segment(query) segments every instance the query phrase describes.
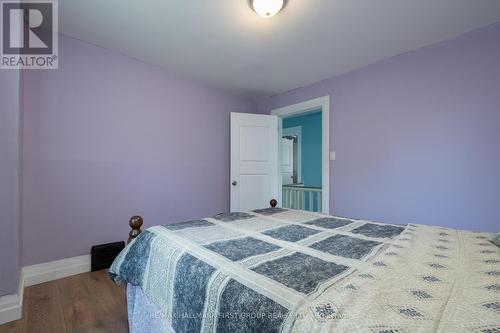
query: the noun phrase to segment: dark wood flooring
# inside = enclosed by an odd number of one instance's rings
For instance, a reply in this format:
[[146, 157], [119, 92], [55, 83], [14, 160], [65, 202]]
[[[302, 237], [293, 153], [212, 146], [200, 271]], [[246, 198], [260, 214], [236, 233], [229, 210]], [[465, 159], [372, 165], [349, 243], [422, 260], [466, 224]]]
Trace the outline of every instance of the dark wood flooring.
[[23, 318], [0, 326], [0, 333], [22, 333], [26, 332], [33, 333], [84, 332], [128, 332], [125, 287], [116, 285], [107, 277], [107, 273], [105, 270], [97, 272], [85, 273], [25, 288], [23, 304]]

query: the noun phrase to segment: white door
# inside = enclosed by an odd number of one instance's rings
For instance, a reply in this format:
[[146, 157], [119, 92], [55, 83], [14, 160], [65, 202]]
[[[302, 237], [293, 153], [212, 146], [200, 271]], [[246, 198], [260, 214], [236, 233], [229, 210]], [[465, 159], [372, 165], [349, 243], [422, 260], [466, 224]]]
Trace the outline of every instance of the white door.
[[282, 138], [281, 141], [280, 154], [281, 152], [281, 167], [282, 185], [288, 185], [293, 184], [293, 139]]
[[231, 113], [231, 169], [230, 174], [231, 201], [230, 205], [231, 211], [246, 211], [269, 207], [270, 199], [278, 199], [278, 121], [277, 116], [239, 113]]

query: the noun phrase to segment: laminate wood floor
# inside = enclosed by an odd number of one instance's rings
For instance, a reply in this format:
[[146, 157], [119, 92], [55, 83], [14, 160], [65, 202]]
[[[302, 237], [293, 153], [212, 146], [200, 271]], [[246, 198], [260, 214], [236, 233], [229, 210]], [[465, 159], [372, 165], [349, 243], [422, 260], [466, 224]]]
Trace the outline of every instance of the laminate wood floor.
[[128, 332], [125, 286], [116, 286], [107, 275], [107, 271], [85, 273], [25, 288], [23, 304], [23, 318], [0, 326], [0, 333], [22, 333], [26, 332], [33, 333], [84, 332]]

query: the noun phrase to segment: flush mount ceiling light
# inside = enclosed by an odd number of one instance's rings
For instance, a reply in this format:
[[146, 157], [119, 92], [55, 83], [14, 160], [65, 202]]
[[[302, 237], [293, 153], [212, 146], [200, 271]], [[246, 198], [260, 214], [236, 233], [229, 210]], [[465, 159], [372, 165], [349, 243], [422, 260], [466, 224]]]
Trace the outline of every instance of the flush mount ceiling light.
[[250, 4], [257, 14], [265, 18], [269, 18], [275, 15], [280, 12], [284, 5], [285, 0], [250, 0]]

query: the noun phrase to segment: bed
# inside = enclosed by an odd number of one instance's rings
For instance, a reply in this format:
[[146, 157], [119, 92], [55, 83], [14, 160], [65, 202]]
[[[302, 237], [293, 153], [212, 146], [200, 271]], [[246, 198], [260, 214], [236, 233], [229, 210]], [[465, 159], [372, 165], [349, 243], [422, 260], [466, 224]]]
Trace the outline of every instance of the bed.
[[110, 276], [116, 283], [126, 283], [130, 332], [373, 332], [377, 333], [428, 332], [500, 332], [500, 249], [488, 241], [490, 234], [470, 232], [415, 224], [395, 225], [272, 207], [245, 213], [223, 213], [210, 218], [152, 227], [143, 232], [120, 253], [110, 269]]

